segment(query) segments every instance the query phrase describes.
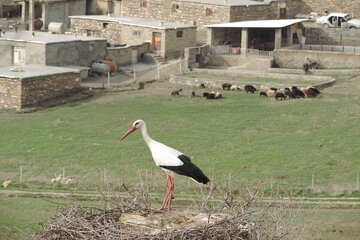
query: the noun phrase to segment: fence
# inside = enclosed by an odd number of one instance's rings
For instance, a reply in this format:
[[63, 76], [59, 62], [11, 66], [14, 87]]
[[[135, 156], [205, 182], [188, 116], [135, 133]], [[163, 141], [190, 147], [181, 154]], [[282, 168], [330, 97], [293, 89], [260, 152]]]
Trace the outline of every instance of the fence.
[[295, 45], [286, 47], [285, 49], [304, 50], [324, 51], [333, 52], [338, 52], [351, 53], [360, 54], [360, 47], [354, 46], [348, 46], [328, 45], [319, 45], [311, 44], [308, 44], [304, 45]]
[[[137, 185], [144, 180], [150, 183], [153, 189], [164, 187], [164, 173], [156, 167], [133, 169], [131, 173], [125, 173], [129, 170], [111, 168], [111, 169], [102, 168], [101, 170], [92, 169], [88, 169], [85, 176], [83, 170], [68, 166], [60, 167], [46, 170], [46, 173], [35, 166], [19, 166], [16, 172], [1, 172], [0, 179], [4, 186], [5, 181], [10, 179], [11, 183], [6, 187], [11, 188], [12, 185], [16, 186], [27, 186], [40, 185], [44, 188], [56, 188], [60, 185], [68, 186], [70, 188], [83, 189], [81, 188], [95, 190], [96, 186], [100, 184], [99, 179], [105, 178], [107, 183], [113, 186], [121, 187], [121, 183], [133, 185]], [[292, 175], [286, 172], [281, 172], [259, 173], [250, 171], [238, 173], [233, 171], [224, 175], [220, 175], [213, 169], [204, 169], [212, 183], [219, 185], [226, 183], [230, 177], [235, 188], [248, 183], [255, 186], [257, 184], [265, 189], [271, 190], [271, 192], [280, 190], [300, 195], [305, 192], [319, 193], [323, 193], [336, 196], [360, 191], [360, 172], [343, 175], [337, 174], [336, 178], [330, 178], [326, 177], [327, 173], [320, 171], [309, 172], [300, 176]], [[186, 178], [177, 178], [178, 188], [185, 190], [193, 189], [195, 186], [191, 180]]]
[[137, 82], [144, 82], [153, 80], [157, 80], [161, 78], [170, 76], [171, 74], [175, 74], [182, 73], [187, 71], [185, 60], [180, 58], [180, 59], [169, 61], [165, 63], [151, 64], [145, 64], [141, 63], [122, 67], [119, 67], [115, 73], [110, 73], [99, 76], [91, 76], [86, 79], [82, 80], [81, 84], [83, 87], [96, 88], [107, 88], [123, 86], [129, 84]]

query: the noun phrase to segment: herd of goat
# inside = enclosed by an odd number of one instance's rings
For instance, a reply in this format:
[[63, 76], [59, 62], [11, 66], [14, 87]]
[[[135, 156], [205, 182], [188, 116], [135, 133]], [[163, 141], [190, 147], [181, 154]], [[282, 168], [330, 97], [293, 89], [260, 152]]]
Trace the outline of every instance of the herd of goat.
[[[262, 97], [273, 97], [277, 100], [293, 99], [300, 98], [306, 98], [304, 97], [314, 98], [318, 96], [320, 92], [316, 87], [312, 86], [303, 87], [299, 88], [295, 86], [290, 87], [292, 88], [286, 87], [283, 89], [274, 88], [274, 87], [269, 88], [266, 92], [261, 90], [259, 94], [261, 98]], [[252, 85], [246, 85], [242, 88], [236, 85], [229, 83], [223, 83], [221, 87], [225, 92], [225, 90], [232, 91], [239, 91], [243, 90], [247, 93], [251, 93], [253, 94], [258, 90]], [[219, 99], [223, 98], [222, 93], [213, 91], [211, 92], [203, 92], [201, 96], [205, 99]], [[172, 96], [179, 96], [183, 89], [181, 88], [177, 90], [173, 90], [170, 94]], [[192, 90], [191, 97], [197, 97], [196, 92]], [[203, 83], [199, 87], [203, 89], [208, 87]]]

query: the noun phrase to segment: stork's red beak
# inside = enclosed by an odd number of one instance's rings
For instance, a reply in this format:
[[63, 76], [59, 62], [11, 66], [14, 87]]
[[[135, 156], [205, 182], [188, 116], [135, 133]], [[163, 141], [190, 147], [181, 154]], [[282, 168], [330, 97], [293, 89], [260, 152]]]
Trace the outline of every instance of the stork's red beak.
[[132, 127], [128, 130], [127, 131], [120, 139], [120, 141], [121, 141], [127, 137], [129, 135], [136, 130], [138, 129], [134, 126]]

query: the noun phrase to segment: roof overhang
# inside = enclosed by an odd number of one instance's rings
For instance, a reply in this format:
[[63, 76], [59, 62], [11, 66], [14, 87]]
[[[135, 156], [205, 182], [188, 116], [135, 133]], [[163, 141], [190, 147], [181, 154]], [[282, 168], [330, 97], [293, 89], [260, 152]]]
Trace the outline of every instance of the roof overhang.
[[309, 19], [281, 19], [277, 20], [261, 20], [243, 21], [237, 22], [223, 23], [219, 24], [205, 25], [205, 27], [210, 28], [281, 28], [285, 27], [301, 22], [307, 21]]

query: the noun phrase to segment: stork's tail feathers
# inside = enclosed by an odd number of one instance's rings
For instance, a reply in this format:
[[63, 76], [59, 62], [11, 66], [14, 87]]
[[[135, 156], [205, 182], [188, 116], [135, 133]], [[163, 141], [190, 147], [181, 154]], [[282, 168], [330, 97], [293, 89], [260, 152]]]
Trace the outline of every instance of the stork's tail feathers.
[[181, 155], [177, 157], [185, 164], [178, 166], [159, 166], [161, 167], [172, 171], [178, 174], [190, 177], [196, 181], [200, 183], [206, 184], [210, 181], [208, 177], [203, 173], [201, 169], [191, 162], [191, 161], [188, 157], [184, 155]]

